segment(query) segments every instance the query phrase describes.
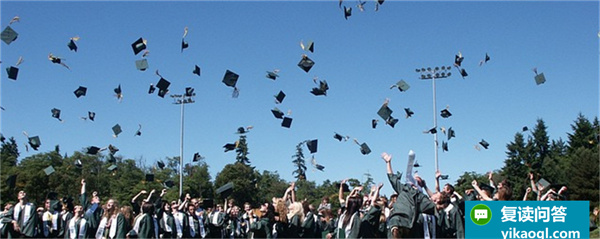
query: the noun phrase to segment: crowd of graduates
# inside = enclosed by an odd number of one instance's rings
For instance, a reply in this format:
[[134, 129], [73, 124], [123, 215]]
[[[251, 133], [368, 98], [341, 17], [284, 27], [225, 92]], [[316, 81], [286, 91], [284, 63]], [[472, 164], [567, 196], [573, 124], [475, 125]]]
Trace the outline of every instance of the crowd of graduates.
[[[374, 238], [465, 238], [465, 221], [464, 201], [469, 200], [510, 200], [512, 196], [512, 185], [505, 180], [496, 185], [489, 174], [490, 184], [472, 182], [473, 187], [463, 194], [456, 192], [451, 184], [439, 185], [440, 172], [436, 172], [434, 192], [420, 176], [412, 173], [411, 160], [415, 157], [411, 150], [409, 154], [409, 166], [402, 182], [402, 174], [392, 172], [392, 156], [386, 153], [381, 154], [393, 192], [390, 197], [379, 195], [383, 183], [371, 187], [369, 192], [360, 185], [349, 190], [345, 179], [340, 183], [338, 196], [339, 209], [334, 211], [329, 197], [323, 197], [319, 205], [311, 205], [307, 199], [297, 200], [293, 182], [281, 196], [266, 200], [258, 207], [253, 208], [249, 202], [239, 203], [232, 199], [224, 200], [224, 204], [217, 204], [211, 199], [193, 198], [188, 194], [175, 202], [162, 199], [168, 189], [147, 191], [143, 190], [133, 197], [129, 203], [121, 204], [110, 197], [103, 202], [97, 192], [88, 193], [85, 179], [81, 179], [81, 190], [78, 202], [71, 198], [58, 199], [57, 194], [49, 194], [43, 207], [38, 208], [28, 200], [26, 192], [19, 191], [16, 204], [6, 203], [0, 217], [2, 238], [158, 238]], [[526, 192], [535, 191], [538, 200], [560, 200], [567, 187], [562, 187], [557, 193], [552, 189], [544, 188], [533, 180], [530, 174], [531, 186]], [[590, 223], [598, 223], [597, 209], [592, 219]]]

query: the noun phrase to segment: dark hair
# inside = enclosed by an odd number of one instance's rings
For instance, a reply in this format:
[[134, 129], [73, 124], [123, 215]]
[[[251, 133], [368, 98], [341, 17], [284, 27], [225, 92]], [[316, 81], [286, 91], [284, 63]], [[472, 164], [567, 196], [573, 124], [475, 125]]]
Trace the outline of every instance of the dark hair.
[[507, 186], [503, 186], [502, 188], [499, 188], [497, 192], [498, 196], [498, 200], [503, 201], [507, 201], [511, 199], [512, 197], [512, 190], [511, 188]]
[[439, 200], [438, 198], [439, 203], [437, 204], [442, 204], [446, 205], [450, 204], [451, 200], [450, 199], [450, 195], [444, 191], [440, 191], [442, 192], [439, 192]]
[[354, 213], [359, 211], [362, 206], [363, 202], [362, 196], [356, 196], [354, 197], [350, 197], [348, 200], [347, 208], [344, 214], [345, 215], [343, 223], [343, 228], [345, 228], [350, 221]]
[[266, 214], [263, 215], [263, 217], [267, 217], [269, 221], [269, 225], [272, 225], [274, 223], [275, 219], [275, 210], [274, 206], [270, 203], [267, 203], [267, 210]]
[[142, 206], [142, 213], [146, 213], [153, 214], [155, 210], [154, 206], [155, 205], [149, 202], [144, 202]]
[[444, 185], [450, 188], [453, 193], [455, 190], [454, 186], [448, 183], [447, 183]]
[[308, 201], [303, 201], [302, 203], [303, 209], [305, 216], [310, 210], [310, 203]]

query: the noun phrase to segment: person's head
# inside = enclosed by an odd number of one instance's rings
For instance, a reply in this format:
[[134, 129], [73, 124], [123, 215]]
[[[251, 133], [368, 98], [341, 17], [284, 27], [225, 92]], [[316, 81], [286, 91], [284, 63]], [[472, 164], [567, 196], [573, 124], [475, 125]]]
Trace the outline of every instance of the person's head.
[[76, 207], [75, 205], [73, 209], [75, 216], [77, 216], [82, 217], [83, 215], [83, 207], [80, 205], [76, 205]]
[[323, 209], [319, 211], [321, 221], [328, 222], [333, 218], [332, 213], [330, 209]]
[[108, 216], [116, 215], [119, 211], [120, 209], [118, 203], [119, 202], [114, 199], [109, 199], [106, 204], [105, 207], [106, 212], [104, 213]]
[[343, 225], [344, 229], [348, 224], [353, 214], [359, 211], [362, 206], [363, 202], [362, 196], [352, 196], [354, 197], [349, 197], [347, 203], [347, 207], [344, 218]]
[[18, 196], [18, 200], [23, 201], [27, 201], [27, 195], [25, 191], [19, 191]]
[[322, 204], [328, 204], [329, 202], [329, 198], [330, 197], [324, 196], [321, 201]]
[[196, 206], [193, 204], [188, 204], [187, 209], [188, 213], [191, 215], [193, 215], [194, 214], [196, 210]]
[[447, 194], [452, 195], [454, 192], [455, 191], [454, 186], [448, 183], [447, 182], [444, 186], [443, 191], [445, 191]]
[[438, 192], [433, 195], [436, 197], [433, 197], [432, 195], [432, 201], [435, 203], [437, 211], [438, 210], [442, 210], [446, 208], [450, 203], [450, 195], [445, 192], [446, 191], [441, 191], [443, 192]]
[[512, 191], [507, 185], [503, 185], [505, 186], [501, 188], [498, 188], [497, 192], [494, 196], [495, 199], [502, 201], [507, 201], [511, 199], [512, 195]]
[[298, 202], [293, 202], [295, 203], [291, 203], [288, 208], [288, 220], [292, 218], [291, 217], [295, 215], [302, 216], [304, 215], [303, 207], [302, 203]]
[[150, 215], [154, 213], [155, 209], [153, 204], [149, 202], [144, 202], [142, 206], [142, 213], [146, 214], [150, 214]]
[[389, 202], [388, 204], [391, 209], [392, 205], [393, 204], [397, 201], [398, 195], [399, 194], [395, 193], [391, 195], [390, 198]]
[[175, 201], [171, 201], [171, 210], [174, 212], [178, 212], [179, 205], [178, 205], [177, 201], [173, 200]]
[[199, 201], [198, 199], [194, 198], [193, 198], [190, 200], [190, 204], [192, 204], [196, 206], [198, 205]]
[[223, 208], [222, 204], [217, 204], [215, 208], [216, 210], [214, 211], [222, 211], [223, 209]]
[[304, 201], [300, 204], [302, 204], [302, 207], [305, 214], [311, 211], [312, 211], [311, 208], [311, 206], [309, 202], [308, 201]]
[[251, 209], [252, 211], [251, 204], [249, 202], [245, 202], [244, 205], [244, 211], [249, 212]]
[[14, 206], [13, 204], [9, 202], [10, 203], [6, 203], [4, 207], [4, 211], [8, 211]]
[[44, 208], [46, 211], [50, 210], [51, 202], [51, 200], [50, 199], [46, 199], [44, 204]]
[[44, 208], [42, 207], [38, 207], [36, 210], [37, 213], [40, 218], [41, 218], [44, 212]]
[[132, 207], [130, 206], [125, 206], [121, 207], [120, 211], [123, 215], [126, 221], [127, 221], [131, 224], [133, 224], [134, 217], [134, 213]]
[[228, 208], [232, 208], [235, 202], [236, 201], [232, 198], [230, 198], [227, 202]]

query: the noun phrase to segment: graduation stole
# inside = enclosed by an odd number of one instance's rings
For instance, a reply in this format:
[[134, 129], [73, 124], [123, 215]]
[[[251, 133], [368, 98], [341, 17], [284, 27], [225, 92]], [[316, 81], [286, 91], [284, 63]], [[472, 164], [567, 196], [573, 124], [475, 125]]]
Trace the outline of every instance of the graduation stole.
[[163, 220], [165, 227], [165, 231], [168, 232], [172, 232], [172, 229], [168, 223], [168, 213], [164, 212], [163, 213]]
[[143, 213], [139, 215], [135, 218], [135, 220], [133, 230], [137, 233], [139, 234], [139, 230], [140, 222], [142, 221], [141, 219], [146, 216], [148, 215], [144, 213]]
[[[110, 219], [103, 217], [99, 225], [98, 230], [96, 234], [96, 238], [98, 239], [105, 238], [113, 238], [116, 236], [117, 224], [117, 215], [113, 215]], [[109, 219], [110, 221], [111, 219], [109, 226], [111, 228], [107, 231], [105, 230]], [[104, 234], [109, 234], [107, 235]]]
[[[31, 211], [32, 204], [30, 203], [26, 203], [23, 209], [24, 210], [24, 215], [22, 219], [23, 223], [27, 222], [29, 220]], [[20, 203], [15, 206], [14, 214], [13, 215], [14, 219], [18, 221], [19, 219], [19, 215], [21, 211], [21, 203]], [[20, 226], [22, 226], [21, 224]]]
[[188, 215], [188, 218], [190, 226], [190, 233], [193, 238], [196, 234], [196, 230], [194, 220], [194, 215]]

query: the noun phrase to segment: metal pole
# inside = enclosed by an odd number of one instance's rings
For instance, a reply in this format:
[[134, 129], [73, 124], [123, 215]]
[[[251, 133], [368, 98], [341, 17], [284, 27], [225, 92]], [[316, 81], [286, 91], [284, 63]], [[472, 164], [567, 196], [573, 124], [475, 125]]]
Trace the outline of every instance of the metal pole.
[[[437, 116], [436, 101], [436, 97], [435, 72], [433, 72], [432, 77], [433, 99], [433, 118], [434, 126], [437, 130]], [[437, 131], [436, 129], [436, 133], [432, 134], [434, 135], [434, 150], [435, 164], [436, 172], [439, 171], [438, 160], [438, 144]]]
[[181, 111], [181, 130], [180, 149], [180, 155], [179, 172], [180, 176], [179, 191], [179, 198], [181, 198], [183, 191], [182, 193], [183, 185], [183, 160], [184, 140], [184, 105], [183, 101], [184, 97], [182, 94]]

